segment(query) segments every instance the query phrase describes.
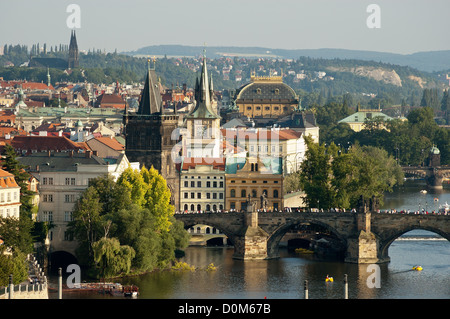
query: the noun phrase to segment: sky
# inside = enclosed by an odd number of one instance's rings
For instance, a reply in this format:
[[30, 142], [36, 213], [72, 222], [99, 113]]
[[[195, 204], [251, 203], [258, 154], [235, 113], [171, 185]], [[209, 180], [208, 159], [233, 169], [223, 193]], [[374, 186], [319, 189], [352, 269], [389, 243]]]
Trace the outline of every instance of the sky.
[[[93, 48], [113, 52], [133, 51], [149, 45], [178, 44], [196, 46], [213, 46], [264, 47], [276, 49], [308, 49], [331, 48], [376, 51], [405, 54], [424, 51], [450, 50], [448, 32], [450, 28], [450, 0], [257, 0], [59, 0], [0, 0], [0, 46], [7, 44], [25, 44], [30, 46], [37, 43], [55, 46], [61, 43], [69, 44], [71, 29], [67, 22], [79, 21], [79, 27], [75, 26], [79, 49], [86, 51]], [[379, 23], [379, 28], [368, 28], [368, 20]], [[75, 11], [67, 10], [72, 3], [79, 7], [79, 16]], [[378, 5], [378, 11], [367, 10], [370, 4]]]

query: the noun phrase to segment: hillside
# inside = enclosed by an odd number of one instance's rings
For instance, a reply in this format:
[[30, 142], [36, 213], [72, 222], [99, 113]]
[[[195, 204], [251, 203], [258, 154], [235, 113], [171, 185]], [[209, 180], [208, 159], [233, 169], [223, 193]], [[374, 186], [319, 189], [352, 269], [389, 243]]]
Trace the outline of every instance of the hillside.
[[[399, 54], [383, 52], [324, 48], [322, 49], [304, 49], [292, 50], [276, 49], [257, 47], [207, 47], [207, 54], [209, 58], [218, 58], [224, 56], [259, 57], [275, 57], [296, 59], [302, 56], [314, 58], [335, 59], [355, 59], [367, 61], [372, 61], [411, 67], [426, 72], [435, 72], [450, 69], [450, 51], [441, 51], [419, 52], [411, 54]], [[203, 52], [203, 47], [175, 45], [155, 45], [141, 48], [135, 51], [123, 52], [128, 55], [159, 56], [195, 57], [199, 55]]]

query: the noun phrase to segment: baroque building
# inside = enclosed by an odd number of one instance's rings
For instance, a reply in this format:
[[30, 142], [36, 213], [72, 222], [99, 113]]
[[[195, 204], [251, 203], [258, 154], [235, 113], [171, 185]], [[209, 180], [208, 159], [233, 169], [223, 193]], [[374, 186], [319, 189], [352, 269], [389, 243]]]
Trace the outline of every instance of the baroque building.
[[245, 85], [238, 90], [235, 101], [236, 107], [241, 115], [250, 118], [260, 117], [267, 118], [277, 118], [283, 115], [289, 114], [299, 107], [299, 98], [293, 89], [282, 81], [282, 76], [256, 76], [252, 73], [251, 78], [251, 82]]
[[173, 138], [173, 134], [177, 132], [179, 115], [176, 113], [166, 113], [162, 106], [162, 99], [158, 88], [157, 79], [154, 67], [150, 67], [150, 61], [148, 61], [148, 70], [145, 84], [141, 94], [138, 110], [134, 113], [128, 111], [128, 105], [126, 105], [123, 118], [125, 141], [125, 155], [133, 162], [139, 162], [141, 166], [149, 168], [154, 167], [164, 177], [171, 192], [171, 203], [179, 210], [179, 174], [176, 168], [177, 154], [172, 154], [177, 142], [177, 138]]

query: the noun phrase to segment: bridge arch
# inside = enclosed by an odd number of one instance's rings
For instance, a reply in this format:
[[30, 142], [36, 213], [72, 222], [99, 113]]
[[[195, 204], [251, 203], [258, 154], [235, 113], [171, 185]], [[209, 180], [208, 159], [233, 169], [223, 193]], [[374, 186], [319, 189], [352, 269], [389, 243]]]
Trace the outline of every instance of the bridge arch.
[[397, 239], [404, 234], [410, 231], [415, 230], [423, 230], [432, 232], [439, 235], [444, 238], [450, 241], [450, 234], [445, 232], [438, 228], [425, 225], [406, 225], [395, 232], [391, 233], [387, 236], [382, 239], [380, 243], [379, 251], [381, 255], [381, 257], [385, 258], [389, 258], [388, 253], [390, 245]]
[[[197, 225], [204, 225], [208, 227], [205, 229], [205, 233], [213, 235], [219, 235], [218, 232], [221, 233], [227, 237], [229, 242], [231, 242], [231, 244], [235, 244], [235, 240], [234, 231], [229, 229], [224, 225], [221, 223], [217, 223], [210, 221], [184, 221], [184, 228], [187, 230], [193, 227], [194, 231], [195, 232], [191, 232], [191, 234], [199, 234]], [[214, 237], [209, 238], [213, 240]]]
[[285, 235], [288, 231], [294, 228], [299, 225], [308, 223], [312, 225], [316, 225], [330, 232], [332, 238], [336, 239], [342, 246], [343, 250], [347, 246], [347, 242], [346, 237], [339, 232], [335, 227], [325, 222], [318, 220], [308, 218], [302, 219], [290, 220], [273, 231], [267, 242], [267, 250], [269, 258], [275, 258], [279, 256], [279, 245], [281, 240]]

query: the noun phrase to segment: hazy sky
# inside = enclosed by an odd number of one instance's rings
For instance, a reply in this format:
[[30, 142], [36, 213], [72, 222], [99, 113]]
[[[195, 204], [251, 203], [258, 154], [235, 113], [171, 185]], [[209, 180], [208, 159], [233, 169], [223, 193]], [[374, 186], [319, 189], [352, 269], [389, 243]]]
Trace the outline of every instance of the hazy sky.
[[[68, 4], [78, 4], [81, 10], [80, 19], [81, 27], [76, 29], [79, 48], [85, 50], [94, 48], [109, 51], [131, 51], [148, 45], [177, 44], [200, 46], [251, 46], [291, 49], [335, 48], [380, 51], [406, 54], [421, 51], [450, 50], [449, 32], [450, 28], [450, 0], [242, 0], [58, 0], [0, 0], [0, 45], [17, 43], [31, 45], [35, 43], [54, 45], [69, 43], [70, 31], [65, 21], [72, 14], [66, 12]], [[366, 11], [368, 4], [377, 4], [380, 8], [381, 28], [369, 29], [365, 21], [371, 14]]]

